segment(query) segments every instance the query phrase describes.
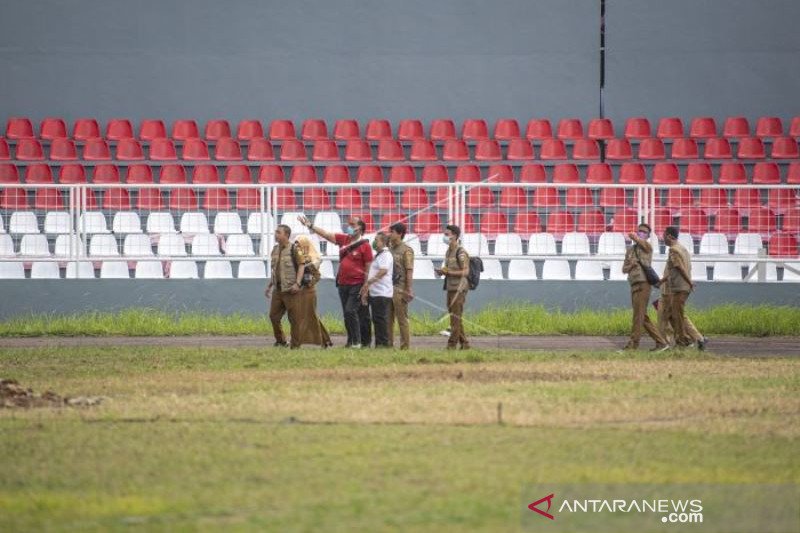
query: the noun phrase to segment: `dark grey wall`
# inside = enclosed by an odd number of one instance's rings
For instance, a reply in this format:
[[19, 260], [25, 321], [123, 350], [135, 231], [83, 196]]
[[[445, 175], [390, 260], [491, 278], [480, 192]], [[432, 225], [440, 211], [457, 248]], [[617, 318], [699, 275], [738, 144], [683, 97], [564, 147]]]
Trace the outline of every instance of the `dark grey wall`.
[[618, 122], [630, 116], [646, 116], [653, 120], [668, 116], [713, 116], [722, 121], [727, 116], [742, 115], [754, 120], [761, 115], [774, 115], [787, 118], [800, 114], [800, 32], [796, 29], [800, 16], [800, 2], [794, 0], [607, 0], [606, 19], [607, 62], [604, 101], [606, 115]]
[[2, 0], [0, 29], [0, 117], [23, 115], [38, 120], [45, 116], [113, 118], [226, 118], [236, 121], [243, 118], [358, 118], [470, 118], [526, 117], [539, 115], [591, 117], [598, 112], [598, 81], [599, 3], [586, 0], [401, 0], [235, 0], [145, 0], [133, 2], [102, 0], [40, 0], [25, 2]]

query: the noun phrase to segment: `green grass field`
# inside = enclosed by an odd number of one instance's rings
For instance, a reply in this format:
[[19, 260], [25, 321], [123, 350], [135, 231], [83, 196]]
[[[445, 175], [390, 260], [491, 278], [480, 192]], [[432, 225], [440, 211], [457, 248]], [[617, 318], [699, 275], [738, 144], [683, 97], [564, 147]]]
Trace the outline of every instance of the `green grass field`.
[[443, 350], [386, 351], [168, 348], [160, 347], [87, 347], [82, 348], [4, 349], [0, 353], [0, 377], [13, 378], [37, 391], [52, 390], [64, 396], [101, 395], [107, 398], [96, 408], [0, 409], [0, 531], [148, 530], [371, 531], [514, 531], [520, 528], [520, 494], [526, 484], [579, 482], [618, 483], [800, 483], [797, 439], [800, 435], [800, 360], [783, 358], [740, 359], [691, 351], [662, 354], [637, 353], [500, 351], [447, 352]]

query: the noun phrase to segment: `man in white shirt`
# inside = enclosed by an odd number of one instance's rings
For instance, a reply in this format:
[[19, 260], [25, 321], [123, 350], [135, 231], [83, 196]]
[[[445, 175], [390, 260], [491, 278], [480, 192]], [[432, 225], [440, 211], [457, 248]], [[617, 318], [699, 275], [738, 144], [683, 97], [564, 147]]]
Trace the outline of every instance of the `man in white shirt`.
[[389, 236], [380, 231], [373, 240], [372, 246], [376, 253], [370, 266], [367, 278], [360, 292], [362, 303], [369, 304], [371, 318], [374, 329], [375, 347], [391, 347], [390, 340], [388, 334], [390, 313], [393, 303], [393, 283], [394, 263], [392, 254], [388, 249]]

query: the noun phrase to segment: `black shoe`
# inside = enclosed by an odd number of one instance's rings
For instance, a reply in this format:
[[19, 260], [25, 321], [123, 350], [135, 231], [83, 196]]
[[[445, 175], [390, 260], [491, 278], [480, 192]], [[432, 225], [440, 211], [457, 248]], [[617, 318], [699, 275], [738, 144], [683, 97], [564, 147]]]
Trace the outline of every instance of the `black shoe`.
[[705, 350], [708, 339], [707, 337], [703, 336], [701, 340], [697, 341], [697, 347], [699, 351], [703, 351]]
[[284, 342], [276, 341], [273, 345], [273, 347], [287, 347], [290, 345], [286, 342]]

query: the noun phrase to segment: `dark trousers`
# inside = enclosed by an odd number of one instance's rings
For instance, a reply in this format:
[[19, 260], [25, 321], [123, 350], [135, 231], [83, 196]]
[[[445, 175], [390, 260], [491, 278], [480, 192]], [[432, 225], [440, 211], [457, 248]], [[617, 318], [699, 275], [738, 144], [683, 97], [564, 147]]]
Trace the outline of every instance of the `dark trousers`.
[[347, 333], [347, 345], [360, 344], [364, 346], [369, 346], [371, 342], [371, 332], [369, 310], [368, 306], [361, 304], [359, 293], [362, 285], [339, 285], [338, 289], [344, 317], [345, 326]]
[[389, 323], [392, 306], [392, 298], [386, 297], [374, 297], [370, 296], [368, 299], [371, 313], [372, 322], [374, 327], [375, 339], [375, 347], [387, 347], [391, 346], [389, 335]]

